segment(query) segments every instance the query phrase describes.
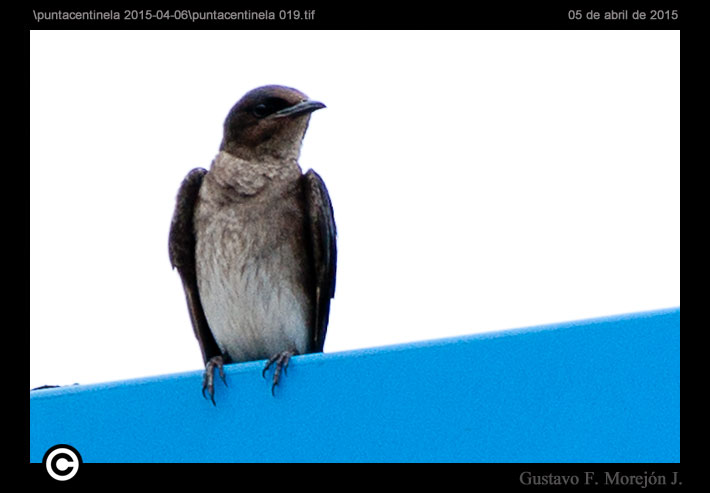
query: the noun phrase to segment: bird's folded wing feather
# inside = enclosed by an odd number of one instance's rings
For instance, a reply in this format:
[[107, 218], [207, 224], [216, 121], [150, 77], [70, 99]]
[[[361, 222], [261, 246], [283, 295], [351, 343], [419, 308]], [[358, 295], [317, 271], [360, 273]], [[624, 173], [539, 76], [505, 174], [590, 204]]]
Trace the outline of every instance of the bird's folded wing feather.
[[182, 183], [178, 192], [176, 205], [169, 234], [169, 256], [172, 267], [177, 269], [180, 275], [185, 293], [189, 312], [195, 335], [200, 345], [205, 363], [211, 358], [221, 354], [220, 350], [208, 325], [200, 299], [197, 283], [195, 260], [195, 237], [193, 223], [194, 212], [200, 188], [207, 170], [200, 168], [196, 168], [190, 171]]
[[306, 201], [308, 223], [310, 228], [310, 236], [314, 268], [316, 293], [315, 320], [314, 332], [312, 335], [316, 350], [322, 352], [329, 318], [330, 300], [334, 297], [335, 287], [337, 254], [336, 241], [336, 229], [331, 201], [324, 182], [316, 172], [309, 170], [303, 177], [304, 190]]

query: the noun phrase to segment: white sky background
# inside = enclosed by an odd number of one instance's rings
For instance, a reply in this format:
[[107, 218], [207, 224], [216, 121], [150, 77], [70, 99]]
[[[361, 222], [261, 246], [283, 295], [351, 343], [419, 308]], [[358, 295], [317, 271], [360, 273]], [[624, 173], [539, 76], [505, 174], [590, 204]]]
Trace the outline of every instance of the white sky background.
[[222, 123], [231, 106], [250, 88], [272, 83], [294, 86], [329, 107], [313, 114], [300, 159], [303, 169], [314, 168], [324, 178], [332, 197], [338, 229], [339, 259], [336, 297], [332, 305], [326, 352], [489, 331], [680, 305], [680, 33], [676, 31], [351, 32], [127, 31], [32, 31], [30, 39], [30, 386], [108, 381], [203, 368], [199, 348], [190, 325], [179, 275], [170, 269], [166, 237], [181, 178], [194, 166], [208, 167], [221, 141]]

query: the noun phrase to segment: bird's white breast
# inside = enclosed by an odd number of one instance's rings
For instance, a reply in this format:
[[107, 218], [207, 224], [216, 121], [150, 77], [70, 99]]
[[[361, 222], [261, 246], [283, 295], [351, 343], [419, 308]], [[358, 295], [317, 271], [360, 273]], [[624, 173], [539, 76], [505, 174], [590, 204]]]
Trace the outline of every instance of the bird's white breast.
[[282, 212], [279, 208], [288, 206], [277, 201], [267, 206], [263, 204], [253, 207], [249, 203], [218, 206], [203, 200], [196, 209], [196, 264], [199, 294], [209, 326], [222, 352], [229, 355], [234, 362], [267, 358], [283, 350], [294, 350], [301, 354], [308, 351], [309, 301], [304, 289], [304, 256], [289, 238], [292, 232], [271, 231], [269, 227]]

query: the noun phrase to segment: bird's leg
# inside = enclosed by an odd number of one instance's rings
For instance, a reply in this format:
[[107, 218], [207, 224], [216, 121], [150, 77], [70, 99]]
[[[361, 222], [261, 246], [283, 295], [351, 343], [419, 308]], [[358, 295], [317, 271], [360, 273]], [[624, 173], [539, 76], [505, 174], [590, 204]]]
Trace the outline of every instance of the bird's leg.
[[274, 370], [274, 372], [271, 390], [272, 396], [274, 395], [274, 390], [280, 380], [281, 371], [283, 370], [285, 375], [291, 357], [298, 353], [294, 350], [286, 350], [273, 355], [267, 362], [262, 372], [262, 376], [265, 378], [266, 371], [270, 368], [272, 364], [276, 363]]
[[214, 397], [214, 372], [215, 368], [218, 368], [220, 376], [225, 385], [227, 385], [225, 374], [223, 368], [224, 362], [222, 355], [211, 357], [207, 362], [203, 376], [202, 394], [206, 399], [205, 390], [208, 390], [210, 398], [213, 404], [216, 405]]

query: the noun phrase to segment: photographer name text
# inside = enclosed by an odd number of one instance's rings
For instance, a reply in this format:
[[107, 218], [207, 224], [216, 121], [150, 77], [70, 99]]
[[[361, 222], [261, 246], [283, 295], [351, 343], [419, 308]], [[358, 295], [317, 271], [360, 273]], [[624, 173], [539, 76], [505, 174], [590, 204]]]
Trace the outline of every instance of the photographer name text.
[[617, 472], [600, 472], [586, 471], [582, 474], [538, 474], [528, 471], [523, 471], [519, 478], [520, 483], [525, 486], [587, 486], [593, 485], [616, 486], [633, 486], [643, 488], [655, 486], [682, 486], [678, 471], [670, 474], [658, 474], [654, 471], [646, 472], [639, 474], [628, 474]]

